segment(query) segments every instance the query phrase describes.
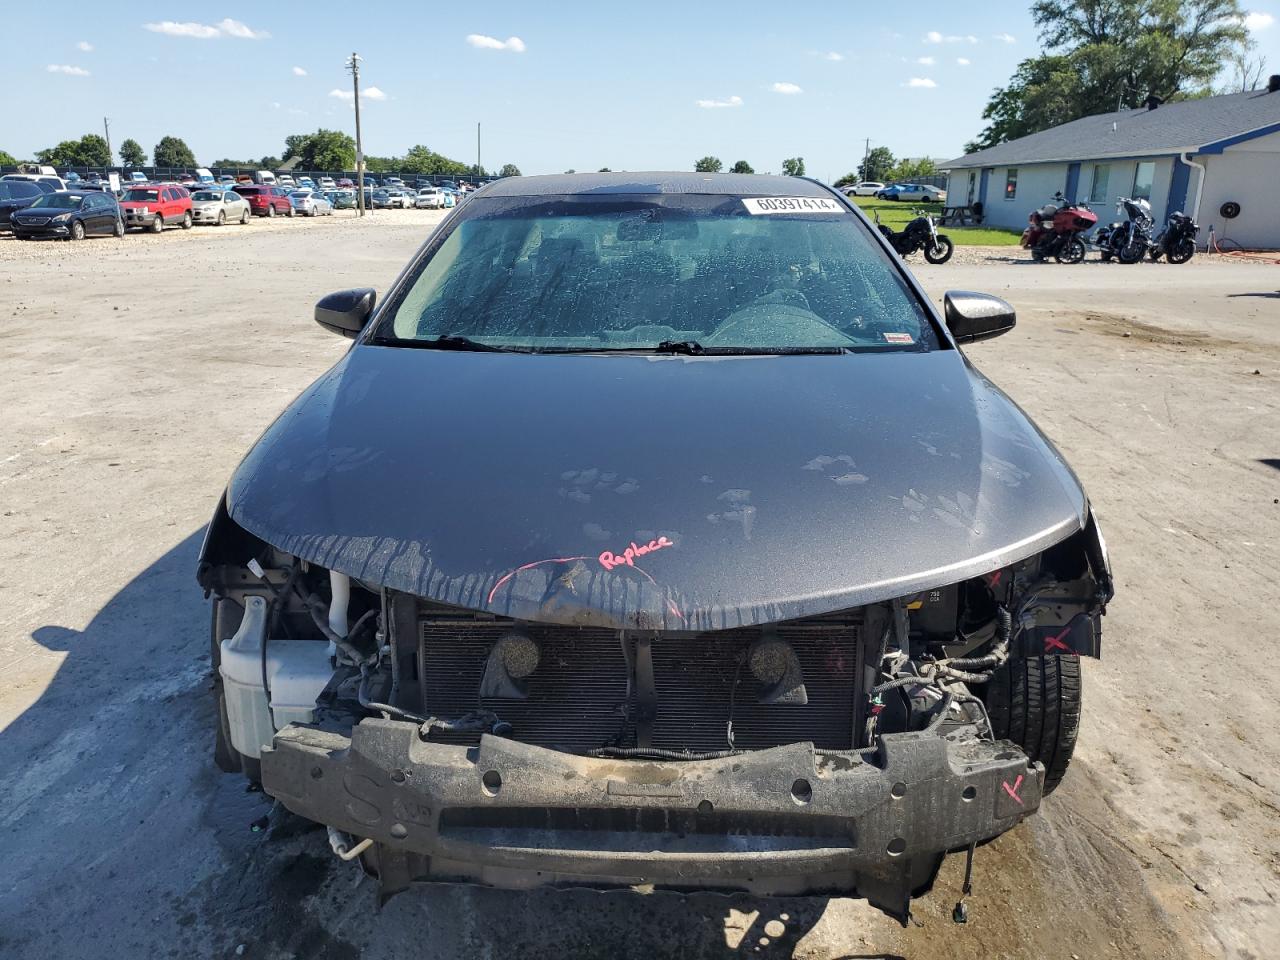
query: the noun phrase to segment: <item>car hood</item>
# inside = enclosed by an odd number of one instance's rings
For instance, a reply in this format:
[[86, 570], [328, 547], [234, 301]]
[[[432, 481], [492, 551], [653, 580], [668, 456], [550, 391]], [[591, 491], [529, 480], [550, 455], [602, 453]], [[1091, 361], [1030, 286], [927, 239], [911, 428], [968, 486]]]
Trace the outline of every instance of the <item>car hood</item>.
[[238, 524], [281, 550], [364, 581], [451, 604], [523, 619], [644, 629], [715, 629], [808, 616], [910, 594], [985, 573], [1038, 552], [1083, 527], [1088, 507], [1082, 488], [1061, 457], [1018, 407], [953, 350], [869, 355], [687, 358], [626, 355], [533, 355], [435, 351], [358, 345], [305, 392], [266, 431], [235, 473], [227, 492], [228, 512]]

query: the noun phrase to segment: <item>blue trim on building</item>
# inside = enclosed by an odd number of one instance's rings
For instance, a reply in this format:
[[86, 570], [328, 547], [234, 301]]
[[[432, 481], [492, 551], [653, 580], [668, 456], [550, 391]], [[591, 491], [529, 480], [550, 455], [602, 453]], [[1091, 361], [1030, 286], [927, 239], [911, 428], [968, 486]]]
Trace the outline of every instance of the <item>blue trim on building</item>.
[[1280, 132], [1280, 123], [1274, 123], [1251, 131], [1204, 145], [1195, 152], [1199, 154], [1221, 154], [1226, 148], [1239, 143]]
[[993, 168], [982, 168], [979, 191], [979, 199], [985, 209], [987, 205], [987, 199], [989, 178]]
[[1187, 192], [1190, 178], [1191, 166], [1175, 156], [1173, 160], [1172, 172], [1165, 210], [1165, 217], [1176, 211], [1185, 211]]
[[1069, 200], [1073, 200], [1077, 199], [1077, 195], [1080, 175], [1081, 163], [1077, 162], [1073, 162], [1068, 165], [1066, 182], [1064, 192], [1064, 196]]

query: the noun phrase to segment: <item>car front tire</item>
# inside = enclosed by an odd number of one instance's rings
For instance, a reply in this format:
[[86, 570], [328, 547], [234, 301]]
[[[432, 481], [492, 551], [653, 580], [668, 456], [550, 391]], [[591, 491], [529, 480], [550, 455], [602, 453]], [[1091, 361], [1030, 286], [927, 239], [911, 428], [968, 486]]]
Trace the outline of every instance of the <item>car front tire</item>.
[[158, 234], [162, 232], [164, 228], [163, 216], [157, 215], [153, 220], [151, 227], [151, 232]]
[[74, 221], [71, 225], [69, 233], [70, 240], [75, 241], [79, 241], [84, 239], [86, 234], [83, 223], [79, 221]]
[[1052, 793], [1064, 777], [1076, 743], [1081, 715], [1082, 691], [1080, 659], [1072, 656], [1010, 659], [996, 672], [982, 692], [996, 739], [1009, 739], [1021, 748], [1031, 760], [1043, 762], [1046, 771], [1044, 794]]
[[181, 225], [182, 230], [190, 230], [193, 224], [193, 218], [191, 213], [188, 211], [184, 213]]

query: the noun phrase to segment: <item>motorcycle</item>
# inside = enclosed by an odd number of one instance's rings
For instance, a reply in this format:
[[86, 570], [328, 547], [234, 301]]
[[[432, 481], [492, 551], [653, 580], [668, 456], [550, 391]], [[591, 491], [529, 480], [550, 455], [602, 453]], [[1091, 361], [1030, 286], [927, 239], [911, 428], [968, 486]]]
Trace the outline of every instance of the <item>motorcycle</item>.
[[1084, 202], [1068, 202], [1059, 191], [1051, 203], [1032, 211], [1028, 218], [1029, 225], [1022, 235], [1021, 245], [1031, 251], [1033, 260], [1040, 263], [1052, 255], [1059, 263], [1078, 263], [1084, 259], [1086, 249], [1082, 235], [1097, 223], [1097, 217]]
[[1167, 257], [1169, 263], [1180, 264], [1189, 261], [1196, 251], [1196, 238], [1199, 228], [1192, 218], [1179, 211], [1171, 214], [1167, 224], [1148, 249], [1149, 256], [1153, 262], [1159, 261], [1162, 256]]
[[917, 210], [917, 217], [907, 224], [903, 231], [895, 232], [890, 228], [881, 224], [878, 213], [873, 213], [877, 227], [898, 254], [904, 258], [919, 251], [923, 250], [926, 260], [932, 264], [943, 264], [950, 259], [954, 251], [954, 244], [950, 238], [938, 232], [933, 217], [925, 211]]
[[1094, 240], [1103, 261], [1109, 261], [1114, 257], [1124, 264], [1133, 264], [1142, 260], [1152, 244], [1151, 234], [1154, 223], [1149, 202], [1144, 199], [1119, 198], [1116, 212], [1126, 214], [1126, 221], [1113, 223], [1107, 227], [1100, 229]]

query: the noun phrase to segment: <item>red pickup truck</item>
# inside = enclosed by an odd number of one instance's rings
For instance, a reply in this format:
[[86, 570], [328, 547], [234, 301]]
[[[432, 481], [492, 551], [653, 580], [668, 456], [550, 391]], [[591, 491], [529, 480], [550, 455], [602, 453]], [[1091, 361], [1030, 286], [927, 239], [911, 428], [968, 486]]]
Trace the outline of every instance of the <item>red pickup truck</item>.
[[192, 227], [192, 214], [190, 194], [184, 187], [176, 184], [147, 184], [132, 187], [127, 190], [123, 199], [119, 204], [126, 228], [148, 229], [155, 233], [161, 232], [167, 224], [179, 224], [184, 230]]
[[273, 217], [278, 214], [293, 217], [294, 210], [286, 190], [280, 187], [271, 185], [242, 184], [234, 187], [234, 191], [242, 195], [249, 204], [254, 215]]

